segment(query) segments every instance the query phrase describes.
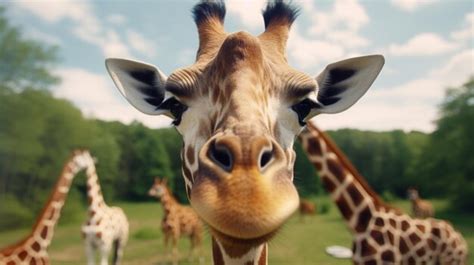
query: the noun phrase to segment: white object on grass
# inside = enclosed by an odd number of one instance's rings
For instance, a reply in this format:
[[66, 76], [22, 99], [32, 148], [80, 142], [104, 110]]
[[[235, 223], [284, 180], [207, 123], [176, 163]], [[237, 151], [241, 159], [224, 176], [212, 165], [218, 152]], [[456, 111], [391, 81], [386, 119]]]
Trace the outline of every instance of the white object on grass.
[[334, 257], [343, 259], [347, 259], [351, 258], [353, 254], [351, 249], [341, 246], [330, 246], [325, 248], [326, 252], [326, 253]]

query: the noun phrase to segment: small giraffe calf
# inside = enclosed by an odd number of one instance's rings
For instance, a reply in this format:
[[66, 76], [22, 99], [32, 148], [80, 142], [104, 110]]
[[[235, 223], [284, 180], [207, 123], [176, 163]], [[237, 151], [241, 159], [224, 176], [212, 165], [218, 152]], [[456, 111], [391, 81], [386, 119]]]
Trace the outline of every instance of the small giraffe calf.
[[408, 196], [412, 203], [412, 208], [413, 216], [416, 218], [424, 218], [433, 217], [434, 215], [434, 210], [433, 206], [429, 201], [423, 200], [420, 197], [418, 191], [414, 188], [409, 188], [408, 191]]
[[191, 243], [191, 255], [196, 249], [201, 247], [203, 235], [203, 227], [200, 219], [191, 207], [184, 206], [178, 203], [167, 186], [167, 180], [163, 179], [155, 178], [154, 183], [148, 192], [150, 196], [160, 199], [163, 207], [164, 213], [162, 221], [162, 229], [164, 236], [165, 247], [167, 246], [170, 239], [172, 240], [172, 253], [175, 264], [178, 254], [177, 245], [178, 239], [182, 236], [189, 236]]

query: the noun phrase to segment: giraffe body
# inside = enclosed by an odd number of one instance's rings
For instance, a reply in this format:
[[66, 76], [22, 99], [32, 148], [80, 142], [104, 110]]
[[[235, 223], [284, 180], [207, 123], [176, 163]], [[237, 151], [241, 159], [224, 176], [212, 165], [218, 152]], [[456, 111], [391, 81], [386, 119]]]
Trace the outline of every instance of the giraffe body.
[[266, 244], [298, 207], [299, 199], [293, 180], [293, 169], [295, 158], [293, 147], [295, 136], [300, 133], [306, 121], [320, 113], [338, 113], [350, 107], [368, 90], [383, 66], [384, 60], [380, 54], [353, 58], [330, 64], [316, 78], [305, 74], [288, 65], [285, 48], [291, 26], [298, 13], [298, 9], [280, 0], [270, 1], [263, 12], [265, 31], [257, 37], [242, 31], [230, 34], [224, 31], [225, 6], [222, 1], [201, 0], [192, 10], [199, 37], [199, 45], [195, 63], [188, 67], [176, 70], [168, 77], [156, 67], [149, 64], [123, 59], [113, 58], [106, 60], [106, 67], [116, 86], [131, 104], [142, 112], [152, 115], [166, 115], [172, 118], [177, 130], [183, 136], [182, 169], [188, 197], [193, 208], [207, 224], [214, 239], [213, 254], [215, 264], [266, 264], [268, 251]]
[[82, 233], [85, 240], [85, 249], [89, 265], [95, 264], [96, 252], [98, 251], [100, 255], [100, 265], [107, 265], [109, 255], [113, 254], [113, 265], [119, 264], [123, 255], [123, 250], [128, 240], [129, 224], [126, 216], [122, 209], [118, 207], [109, 207], [104, 201], [94, 163], [94, 160], [91, 160], [86, 171], [87, 179], [87, 193], [89, 206], [88, 209], [88, 219], [82, 227]]
[[173, 196], [166, 184], [166, 179], [161, 180], [157, 177], [149, 191], [149, 195], [160, 199], [163, 209], [164, 215], [161, 224], [162, 231], [164, 235], [164, 242], [166, 247], [171, 239], [172, 245], [173, 257], [176, 261], [177, 249], [177, 243], [180, 237], [189, 237], [191, 244], [191, 252], [193, 252], [202, 246], [203, 228], [201, 221], [192, 208], [179, 204]]
[[442, 220], [430, 219], [414, 219], [398, 210], [385, 204], [373, 191], [329, 137], [310, 123], [307, 129], [300, 135], [300, 139], [309, 159], [316, 167], [326, 190], [330, 193], [332, 198], [336, 203], [353, 236], [353, 264], [442, 264], [463, 265], [467, 264], [467, 246], [466, 242], [460, 233], [454, 230], [452, 225]]
[[412, 213], [415, 218], [423, 218], [434, 217], [434, 208], [432, 204], [429, 201], [423, 200], [419, 197], [419, 194], [417, 190], [413, 188], [409, 188], [411, 189], [408, 189], [408, 196], [412, 204]]
[[74, 177], [80, 171], [86, 168], [92, 159], [88, 151], [82, 150], [75, 150], [72, 154], [64, 166], [51, 195], [36, 222], [30, 235], [21, 241], [13, 245], [0, 250], [0, 265], [21, 265], [25, 264], [49, 265], [50, 261], [47, 250], [53, 237], [55, 227], [60, 217], [62, 208], [65, 202]]

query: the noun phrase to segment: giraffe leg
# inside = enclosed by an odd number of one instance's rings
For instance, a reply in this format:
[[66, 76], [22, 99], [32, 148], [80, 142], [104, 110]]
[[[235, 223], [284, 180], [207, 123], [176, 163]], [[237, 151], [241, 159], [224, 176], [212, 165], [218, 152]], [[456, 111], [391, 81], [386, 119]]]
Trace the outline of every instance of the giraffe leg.
[[114, 250], [113, 257], [113, 265], [119, 265], [121, 262], [123, 255], [123, 251], [124, 245], [125, 245], [123, 241], [119, 239], [118, 239], [114, 241], [114, 247], [113, 252]]
[[174, 234], [172, 240], [172, 261], [173, 265], [178, 265], [178, 258], [179, 252], [178, 254], [177, 244], [179, 237], [178, 235]]
[[87, 258], [87, 264], [90, 265], [94, 265], [95, 263], [95, 249], [93, 245], [90, 241], [86, 239], [85, 246], [85, 250]]
[[110, 252], [112, 243], [103, 243], [102, 247], [100, 249], [101, 260], [100, 261], [100, 265], [108, 265], [108, 259]]

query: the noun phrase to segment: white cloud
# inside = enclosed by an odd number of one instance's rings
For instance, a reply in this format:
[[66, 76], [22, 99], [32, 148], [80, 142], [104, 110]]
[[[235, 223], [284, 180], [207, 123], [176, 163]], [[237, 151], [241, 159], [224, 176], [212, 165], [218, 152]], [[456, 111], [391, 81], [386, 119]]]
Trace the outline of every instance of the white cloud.
[[445, 91], [447, 87], [458, 86], [462, 85], [468, 78], [474, 74], [474, 50], [470, 49], [459, 52], [450, 58], [444, 67], [430, 71], [426, 76], [391, 87], [378, 88], [376, 82], [374, 87], [355, 105], [349, 110], [343, 113], [335, 115], [325, 115], [315, 118], [316, 122], [326, 129], [332, 129], [344, 127], [378, 130], [390, 130], [394, 129], [415, 130], [419, 130], [428, 132], [433, 130], [435, 125], [433, 122], [438, 116], [438, 107], [445, 95]]
[[458, 41], [462, 41], [467, 40], [474, 38], [474, 12], [470, 12], [472, 13], [468, 13], [465, 17], [465, 26], [464, 28], [454, 32], [451, 35], [452, 38]]
[[434, 33], [421, 33], [409, 39], [406, 43], [400, 44], [391, 44], [388, 48], [388, 52], [393, 55], [398, 56], [427, 56], [443, 54], [455, 50], [460, 46], [458, 44], [444, 39], [440, 36]]
[[56, 36], [40, 31], [35, 28], [28, 28], [26, 34], [28, 37], [29, 38], [42, 41], [48, 44], [55, 45], [59, 45], [62, 43], [61, 39]]
[[303, 6], [311, 13], [312, 24], [308, 31], [311, 34], [315, 35], [326, 34], [330, 34], [336, 31], [350, 32], [354, 33], [364, 26], [367, 25], [370, 20], [363, 6], [356, 0], [336, 0], [330, 11], [316, 11], [318, 10], [315, 6], [307, 3]]
[[120, 95], [119, 91], [115, 88], [111, 79], [107, 76], [97, 74], [78, 68], [68, 68], [56, 71], [56, 73], [62, 80], [61, 84], [54, 90], [54, 95], [58, 97], [68, 99], [81, 109], [86, 116], [98, 118], [105, 120], [117, 120], [128, 124], [134, 120], [138, 120], [150, 127], [155, 128], [171, 125], [171, 119], [161, 116], [152, 116], [143, 114], [134, 108]]
[[391, 1], [392, 5], [393, 5], [405, 11], [411, 12], [423, 6], [428, 6], [426, 5], [432, 4], [438, 1], [439, 0], [393, 0]]
[[[46, 9], [44, 3], [39, 1], [18, 1], [14, 2], [17, 6], [34, 14], [40, 18], [50, 23], [57, 23], [68, 20], [73, 22], [73, 27], [72, 32], [78, 38], [99, 48], [105, 57], [132, 57], [131, 49], [145, 55], [153, 57], [154, 55], [153, 43], [143, 37], [137, 32], [131, 30], [127, 30], [122, 27], [120, 28], [128, 32], [126, 41], [120, 36], [118, 32], [105, 26], [97, 17], [91, 2], [87, 1], [63, 0], [65, 1], [58, 1], [50, 5]], [[104, 18], [110, 23], [117, 25], [125, 24], [126, 19], [122, 15], [114, 14]]]
[[265, 5], [266, 1], [264, 0], [231, 0], [226, 2], [226, 8], [229, 14], [236, 15], [245, 26], [253, 29], [264, 28], [263, 18], [261, 12]]
[[118, 26], [125, 24], [127, 20], [126, 17], [120, 14], [113, 14], [106, 17], [107, 22], [108, 22], [114, 25], [120, 25]]
[[329, 42], [320, 40], [306, 38], [301, 35], [298, 29], [299, 29], [296, 24], [290, 33], [288, 44], [288, 53], [291, 59], [295, 61], [298, 68], [310, 68], [321, 67], [323, 63], [330, 62], [340, 58], [344, 55], [344, 50], [341, 46], [335, 45]]
[[133, 49], [142, 54], [145, 54], [151, 57], [155, 57], [156, 56], [156, 52], [154, 44], [149, 40], [137, 32], [132, 30], [128, 30], [126, 34], [128, 43], [130, 44]]

